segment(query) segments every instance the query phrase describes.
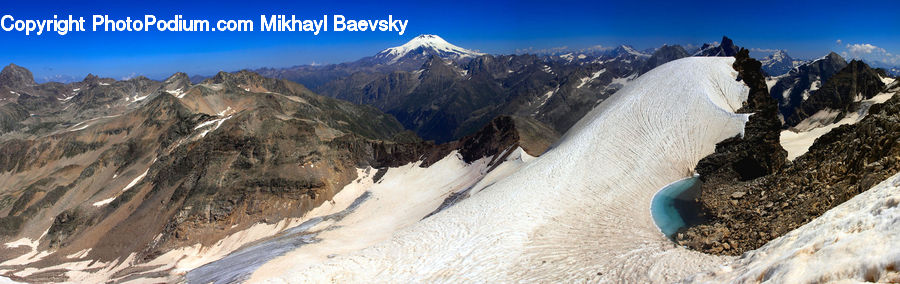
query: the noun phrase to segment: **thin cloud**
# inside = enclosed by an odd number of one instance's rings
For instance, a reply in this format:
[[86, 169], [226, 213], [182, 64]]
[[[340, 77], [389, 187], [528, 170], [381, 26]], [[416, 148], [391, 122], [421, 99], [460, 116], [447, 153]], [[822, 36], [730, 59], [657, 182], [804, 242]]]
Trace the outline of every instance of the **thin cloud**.
[[773, 53], [779, 50], [777, 49], [771, 49], [755, 48], [751, 48], [750, 51], [755, 52], [769, 53]]
[[562, 46], [558, 47], [554, 47], [541, 49], [535, 49], [534, 47], [530, 47], [523, 49], [517, 49], [516, 48], [515, 53], [520, 54], [552, 54], [570, 50], [569, 49], [568, 46]]
[[855, 54], [859, 54], [863, 53], [870, 54], [876, 51], [886, 53], [886, 51], [882, 48], [880, 48], [871, 44], [847, 44], [846, 47], [849, 51], [850, 53]]
[[840, 53], [845, 57], [856, 59], [861, 59], [869, 62], [886, 64], [891, 65], [900, 65], [900, 56], [887, 51], [885, 49], [869, 43], [857, 43], [851, 44], [849, 43], [844, 46], [846, 50]]
[[120, 81], [121, 80], [129, 80], [134, 78], [138, 76], [138, 74], [134, 72], [131, 73], [125, 76], [121, 77]]

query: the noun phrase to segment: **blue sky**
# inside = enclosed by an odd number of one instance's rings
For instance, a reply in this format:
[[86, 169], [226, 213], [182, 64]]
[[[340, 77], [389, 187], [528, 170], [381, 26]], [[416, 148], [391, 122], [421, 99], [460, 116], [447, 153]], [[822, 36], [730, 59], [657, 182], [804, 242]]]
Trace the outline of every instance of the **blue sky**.
[[437, 2], [415, 1], [318, 2], [296, 1], [271, 2], [265, 1], [160, 1], [136, 3], [132, 1], [64, 1], [56, 2], [20, 1], [2, 4], [0, 15], [9, 14], [18, 19], [42, 19], [71, 14], [85, 17], [89, 23], [91, 14], [108, 14], [112, 17], [141, 17], [145, 14], [154, 14], [160, 19], [168, 19], [176, 14], [215, 21], [221, 19], [252, 19], [258, 23], [260, 14], [294, 14], [301, 18], [319, 18], [323, 15], [341, 14], [354, 19], [383, 19], [390, 13], [396, 18], [409, 20], [407, 31], [401, 36], [394, 32], [326, 32], [318, 35], [302, 32], [83, 32], [60, 36], [54, 33], [28, 37], [17, 31], [0, 31], [0, 60], [24, 66], [32, 70], [38, 78], [56, 75], [67, 75], [80, 79], [88, 73], [117, 78], [140, 74], [153, 78], [162, 78], [179, 71], [195, 74], [211, 74], [220, 70], [345, 62], [371, 55], [385, 48], [402, 44], [416, 35], [425, 33], [438, 34], [455, 45], [490, 53], [509, 53], [565, 47], [573, 49], [628, 44], [641, 49], [655, 47], [665, 43], [686, 45], [717, 41], [724, 35], [733, 38], [738, 45], [761, 50], [786, 49], [792, 56], [804, 58], [819, 57], [832, 50], [848, 56], [890, 61], [900, 65], [900, 1], [621, 1], [449, 1]]

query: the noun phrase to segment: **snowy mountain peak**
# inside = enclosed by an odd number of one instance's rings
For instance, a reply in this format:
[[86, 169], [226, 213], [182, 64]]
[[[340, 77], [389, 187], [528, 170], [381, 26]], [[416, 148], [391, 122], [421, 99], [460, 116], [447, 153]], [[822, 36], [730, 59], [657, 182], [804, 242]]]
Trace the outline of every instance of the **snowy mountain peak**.
[[772, 54], [771, 58], [775, 60], [779, 60], [779, 61], [789, 57], [786, 52], [785, 50], [777, 50]]
[[628, 45], [621, 45], [614, 50], [614, 54], [618, 56], [625, 54], [626, 54], [639, 57], [650, 57], [650, 55], [637, 50], [632, 47]]
[[473, 58], [484, 54], [456, 46], [446, 41], [437, 35], [424, 34], [416, 37], [403, 45], [386, 49], [378, 53], [375, 57], [379, 59], [387, 59], [389, 64], [395, 63], [400, 59], [414, 52], [424, 55], [437, 55], [443, 58], [450, 59]]
[[784, 74], [788, 72], [795, 67], [803, 63], [804, 62], [800, 60], [796, 60], [788, 55], [785, 50], [777, 50], [772, 54], [761, 59], [762, 69], [770, 76], [778, 76]]

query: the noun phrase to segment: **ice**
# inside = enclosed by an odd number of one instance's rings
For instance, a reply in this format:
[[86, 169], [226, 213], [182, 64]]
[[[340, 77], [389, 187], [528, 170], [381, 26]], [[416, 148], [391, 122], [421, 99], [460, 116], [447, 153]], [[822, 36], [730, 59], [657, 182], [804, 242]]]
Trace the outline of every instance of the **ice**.
[[549, 100], [559, 89], [559, 87], [556, 88], [556, 89], [549, 91], [542, 96], [541, 98], [542, 102], [541, 103], [538, 107], [540, 107], [546, 104]]
[[575, 88], [580, 88], [584, 86], [586, 83], [591, 81], [595, 79], [600, 75], [604, 73], [605, 73], [606, 69], [603, 69], [595, 72], [589, 77], [582, 78], [580, 84]]
[[85, 129], [90, 126], [89, 122], [95, 121], [97, 120], [111, 118], [119, 116], [120, 115], [112, 115], [110, 116], [106, 116], [89, 119], [78, 123], [72, 126], [72, 129], [67, 130], [68, 132], [79, 131]]
[[543, 71], [547, 73], [553, 74], [552, 68], [546, 65], [545, 64], [542, 68], [542, 72]]
[[72, 254], [66, 256], [66, 258], [73, 259], [78, 259], [83, 258], [88, 255], [92, 248], [88, 248]]
[[770, 92], [772, 88], [778, 81], [779, 80], [785, 76], [786, 75], [780, 75], [782, 76], [772, 77], [768, 77], [767, 76], [766, 81], [767, 88]]
[[822, 83], [819, 77], [816, 77], [816, 80], [810, 84], [810, 88], [809, 91], [811, 92], [819, 89], [820, 88]]
[[[120, 191], [124, 192], [128, 190], [136, 185], [148, 174], [149, 170], [149, 167], [147, 170], [140, 175], [136, 177], [128, 184]], [[114, 196], [91, 204], [96, 207], [101, 207], [106, 205], [110, 203], [115, 200], [118, 196], [119, 195]], [[113, 178], [118, 177], [115, 174]]]
[[224, 110], [222, 111], [217, 114], [218, 116], [222, 116], [229, 113], [232, 110], [230, 106], [229, 106]]
[[[314, 259], [288, 254], [279, 265], [264, 265], [249, 281], [256, 282], [437, 282], [476, 280], [482, 282], [569, 282], [578, 281], [671, 282], [699, 272], [718, 268], [732, 258], [706, 255], [674, 246], [657, 228], [650, 215], [650, 202], [653, 195], [666, 184], [691, 175], [696, 162], [714, 151], [717, 142], [741, 133], [749, 115], [732, 113], [747, 98], [748, 88], [736, 79], [737, 72], [732, 69], [733, 58], [694, 57], [669, 62], [635, 79], [584, 117], [548, 152], [451, 207], [395, 233], [387, 240], [357, 251], [338, 254], [331, 258]], [[364, 226], [354, 236], [380, 233], [377, 229]], [[402, 214], [394, 211], [381, 211], [388, 215]], [[425, 182], [420, 191], [433, 187]], [[320, 236], [322, 243], [334, 237]], [[361, 220], [375, 225], [377, 220]]]
[[75, 126], [77, 126], [81, 125], [80, 127], [74, 128], [67, 131], [73, 132], [74, 131], [79, 131], [85, 129], [91, 125], [88, 123], [86, 123], [87, 121], [76, 124]]
[[48, 227], [40, 236], [35, 239], [27, 238], [27, 237], [11, 242], [4, 244], [8, 248], [13, 248], [23, 246], [29, 247], [31, 251], [12, 259], [4, 260], [0, 260], [0, 267], [5, 266], [24, 265], [38, 261], [50, 254], [52, 252], [43, 251], [39, 251], [38, 248], [41, 239], [46, 236], [50, 228]]
[[22, 282], [16, 282], [8, 278], [0, 276], [0, 284], [17, 284]]
[[133, 102], [137, 102], [145, 99], [150, 96], [148, 95], [150, 94], [138, 97], [134, 97]]
[[122, 192], [124, 192], [128, 190], [134, 186], [139, 182], [148, 174], [149, 170], [149, 167], [146, 171], [131, 181], [126, 187], [122, 189]]
[[110, 203], [116, 199], [118, 197], [116, 196], [109, 198], [93, 203], [92, 205], [96, 207], [101, 207], [106, 205]]
[[624, 49], [627, 53], [638, 57], [650, 57], [651, 55], [640, 52], [634, 49], [630, 46], [624, 45], [619, 46]]
[[183, 88], [178, 88], [180, 89], [172, 90], [167, 90], [166, 92], [180, 99], [181, 98], [183, 98], [186, 94], [186, 92], [184, 92]]
[[215, 126], [209, 129], [206, 129], [201, 132], [197, 137], [202, 138], [210, 132], [215, 130], [219, 128], [222, 124], [223, 123], [232, 117], [233, 116], [228, 116], [226, 117], [225, 117], [204, 122], [195, 126], [194, 130], [195, 130], [207, 127], [211, 125], [215, 124]]

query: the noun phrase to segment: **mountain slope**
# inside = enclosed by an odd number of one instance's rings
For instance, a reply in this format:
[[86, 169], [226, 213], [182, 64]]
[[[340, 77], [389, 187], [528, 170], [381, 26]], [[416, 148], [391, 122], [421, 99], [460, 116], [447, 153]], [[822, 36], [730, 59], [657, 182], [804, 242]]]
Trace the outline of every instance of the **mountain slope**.
[[[99, 104], [105, 111], [122, 110], [110, 116], [99, 116], [46, 135], [9, 134], [25, 137], [0, 139], [0, 168], [4, 173], [0, 178], [0, 242], [14, 244], [0, 247], [0, 271], [30, 281], [103, 281], [128, 276], [119, 272], [127, 267], [134, 274], [153, 269], [141, 265], [167, 253], [178, 253], [189, 247], [208, 247], [259, 222], [275, 224], [291, 217], [297, 217], [325, 202], [356, 177], [358, 167], [382, 167], [418, 160], [431, 145], [406, 132], [394, 118], [370, 107], [315, 95], [296, 83], [266, 78], [250, 72], [221, 73], [199, 85], [190, 85], [186, 74], [177, 74], [162, 82], [139, 79], [119, 82], [89, 76], [73, 98], [45, 108], [39, 115], [45, 119], [58, 119], [69, 114], [58, 109], [80, 108], [90, 110]], [[156, 91], [137, 100], [130, 95], [129, 88], [150, 88]], [[71, 271], [63, 275], [37, 273], [60, 265]], [[16, 240], [30, 240], [19, 246]]]
[[[377, 278], [398, 281], [438, 281], [472, 276], [487, 281], [542, 281], [607, 280], [660, 281], [675, 279], [718, 266], [725, 259], [701, 255], [673, 246], [655, 227], [647, 209], [652, 196], [658, 188], [673, 180], [689, 175], [694, 164], [704, 155], [713, 151], [715, 142], [739, 133], [748, 115], [734, 113], [730, 105], [739, 105], [746, 97], [746, 87], [736, 80], [731, 58], [694, 58], [677, 59], [640, 77], [588, 114], [565, 135], [557, 146], [516, 172], [474, 195], [395, 234], [390, 240], [359, 251], [340, 254], [313, 264], [293, 260], [296, 265], [261, 267], [251, 280], [277, 277], [285, 281], [323, 281], [328, 278], [349, 281]], [[620, 257], [638, 249], [655, 257]]]
[[373, 56], [347, 63], [322, 66], [301, 66], [284, 69], [270, 69], [258, 70], [264, 75], [293, 80], [309, 87], [318, 93], [360, 104], [368, 104], [393, 115], [406, 127], [425, 139], [443, 143], [457, 139], [474, 132], [494, 118], [501, 115], [531, 117], [551, 126], [558, 132], [564, 132], [586, 113], [640, 74], [669, 61], [688, 56], [681, 46], [663, 46], [650, 54], [625, 45], [608, 50], [547, 56], [529, 55], [486, 55], [453, 45], [434, 35], [421, 35], [403, 45], [386, 49]]
[[818, 119], [816, 123], [826, 125], [837, 121], [847, 113], [857, 111], [858, 103], [864, 100], [873, 98], [877, 94], [883, 91], [885, 87], [880, 74], [861, 61], [853, 60], [845, 67], [826, 80], [820, 89], [812, 91], [810, 95], [795, 108], [793, 114], [785, 117], [785, 125], [790, 127], [797, 126], [806, 119], [822, 111], [828, 111], [837, 112], [837, 116], [830, 122], [826, 118]]
[[811, 92], [818, 90], [829, 78], [842, 69], [847, 66], [846, 61], [836, 53], [832, 52], [823, 57], [801, 65], [792, 70], [787, 74], [774, 78], [770, 78], [767, 82], [770, 86], [770, 93], [779, 103], [779, 111], [784, 119], [794, 115], [795, 109], [805, 100], [810, 96]]

